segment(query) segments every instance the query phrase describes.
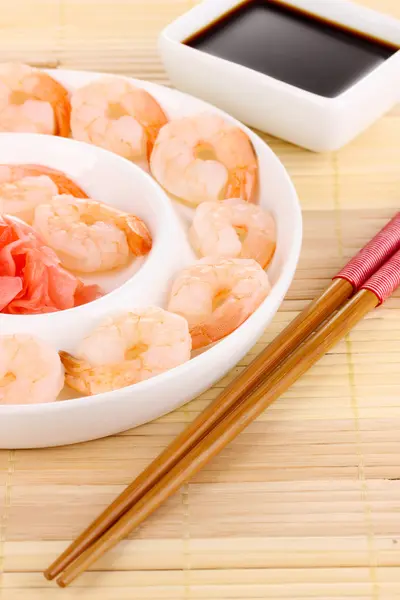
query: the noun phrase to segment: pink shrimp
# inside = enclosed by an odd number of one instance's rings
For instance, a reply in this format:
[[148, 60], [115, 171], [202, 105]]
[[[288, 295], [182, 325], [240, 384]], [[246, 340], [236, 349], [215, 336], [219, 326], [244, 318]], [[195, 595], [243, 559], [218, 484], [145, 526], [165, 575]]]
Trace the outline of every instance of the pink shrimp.
[[55, 401], [64, 384], [64, 370], [57, 351], [40, 340], [28, 335], [0, 335], [0, 404], [23, 404], [44, 403]]
[[210, 256], [230, 258], [253, 258], [264, 268], [268, 265], [274, 255], [276, 244], [276, 231], [275, 222], [272, 215], [259, 206], [238, 199], [229, 199], [224, 201], [203, 203], [197, 207], [189, 234], [192, 245], [200, 256]]
[[63, 193], [67, 193], [75, 197], [88, 198], [84, 191], [64, 174], [51, 168], [38, 165], [0, 165], [0, 214], [7, 214], [20, 218], [29, 224], [33, 223], [35, 208], [41, 204], [47, 204], [52, 202], [53, 197]]
[[148, 307], [108, 319], [101, 324], [84, 339], [77, 351], [77, 357], [65, 352], [59, 353], [66, 371], [66, 383], [75, 390], [86, 395], [91, 395], [114, 390], [148, 379], [190, 360], [191, 340], [186, 320], [178, 315], [170, 313], [158, 307]]
[[125, 78], [116, 77], [103, 77], [79, 89], [73, 94], [71, 102], [72, 106], [71, 123], [72, 134], [75, 139], [98, 145], [137, 163], [146, 168], [158, 133], [162, 126], [166, 124], [168, 120], [163, 110], [156, 100], [144, 89], [136, 87]]
[[55, 250], [60, 259], [63, 266], [74, 271], [90, 273], [109, 270], [125, 265], [128, 261], [131, 253], [136, 256], [145, 255], [150, 251], [152, 244], [151, 234], [142, 220], [134, 215], [122, 212], [111, 206], [89, 199], [82, 199], [67, 195], [54, 196], [50, 203], [37, 206], [35, 210], [33, 225], [35, 229], [50, 247]]
[[86, 198], [88, 197], [85, 191], [63, 172], [43, 165], [31, 164], [0, 164], [0, 185], [5, 184], [14, 183], [24, 178], [46, 176], [56, 185], [58, 194], [68, 194], [80, 198]]
[[226, 122], [220, 115], [205, 112], [194, 116], [181, 118], [170, 122], [161, 129], [153, 150], [150, 163], [152, 174], [160, 184], [171, 194], [194, 207], [204, 201], [213, 201], [239, 197], [247, 201], [253, 201], [257, 182], [258, 162], [250, 139], [243, 130]]
[[29, 132], [63, 136], [68, 137], [70, 130], [70, 104], [67, 90], [58, 82], [46, 73], [22, 63], [2, 63], [0, 67], [0, 131], [13, 132]]
[[197, 349], [210, 344], [228, 335], [240, 326], [258, 307], [271, 291], [268, 276], [259, 264], [252, 259], [234, 259], [212, 258], [208, 257], [200, 260], [196, 263], [182, 270], [173, 282], [168, 304], [168, 310], [185, 317], [189, 324], [193, 348]]

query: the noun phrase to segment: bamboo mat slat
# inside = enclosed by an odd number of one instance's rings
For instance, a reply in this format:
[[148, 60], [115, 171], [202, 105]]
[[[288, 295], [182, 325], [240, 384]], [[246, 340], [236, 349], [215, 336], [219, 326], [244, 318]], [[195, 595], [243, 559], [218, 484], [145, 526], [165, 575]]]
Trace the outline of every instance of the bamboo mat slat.
[[[400, 207], [400, 110], [399, 106], [345, 148], [336, 153], [314, 154], [264, 135], [287, 168], [298, 191], [304, 214], [304, 246], [296, 278], [275, 320], [246, 358], [224, 379], [193, 402], [155, 422], [111, 438], [75, 446], [46, 450], [0, 451], [0, 600], [133, 600], [192, 599], [395, 600], [400, 594], [400, 294], [364, 321], [214, 461], [131, 537], [98, 563], [95, 570], [86, 574], [70, 589], [62, 591], [45, 582], [40, 572], [91, 519], [190, 421], [269, 342], [328, 281], [332, 274]], [[16, 59], [43, 66], [112, 71], [169, 84], [155, 46], [160, 29], [197, 2], [188, 0], [2, 0], [0, 60]], [[362, 4], [400, 17], [399, 0], [358, 0]]]

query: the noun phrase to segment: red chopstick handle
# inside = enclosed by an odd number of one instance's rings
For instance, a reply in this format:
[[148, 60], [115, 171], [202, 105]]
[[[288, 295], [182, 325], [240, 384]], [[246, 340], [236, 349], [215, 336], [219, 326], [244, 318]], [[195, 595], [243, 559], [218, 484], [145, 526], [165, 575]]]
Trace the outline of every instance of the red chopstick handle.
[[350, 260], [347, 264], [333, 279], [341, 278], [347, 280], [353, 287], [355, 291], [359, 289], [388, 259], [395, 252], [400, 249], [400, 211], [367, 245], [363, 247], [357, 255]]
[[389, 298], [400, 285], [400, 249], [365, 283], [362, 285], [361, 289], [369, 290], [375, 294], [379, 300], [380, 304]]

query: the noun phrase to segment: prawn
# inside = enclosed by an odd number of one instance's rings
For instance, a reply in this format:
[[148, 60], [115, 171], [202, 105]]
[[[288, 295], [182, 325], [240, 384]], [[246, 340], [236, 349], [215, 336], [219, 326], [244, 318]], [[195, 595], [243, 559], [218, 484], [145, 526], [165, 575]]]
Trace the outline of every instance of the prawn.
[[68, 137], [70, 130], [70, 113], [71, 109], [67, 90], [57, 81], [45, 72], [22, 63], [2, 63], [0, 67], [0, 131], [15, 132], [26, 132], [47, 134]]
[[43, 403], [55, 401], [64, 384], [64, 370], [58, 352], [43, 342], [31, 336], [19, 334], [0, 336], [0, 404], [26, 404]]
[[37, 165], [0, 165], [0, 214], [8, 214], [19, 218], [29, 224], [33, 223], [35, 207], [39, 205], [51, 203], [53, 197], [59, 194], [68, 193], [77, 197], [87, 198], [86, 194], [72, 181], [64, 174], [55, 170]]
[[160, 128], [168, 122], [167, 118], [163, 110], [156, 100], [145, 90], [137, 87], [127, 80], [121, 77], [103, 77], [77, 90], [72, 97], [71, 128], [73, 138], [100, 146], [126, 158], [147, 167], [148, 161]]
[[92, 395], [122, 388], [153, 377], [188, 361], [191, 353], [191, 341], [187, 321], [178, 315], [170, 313], [158, 307], [149, 307], [124, 314], [114, 318], [108, 318], [85, 338], [78, 349], [78, 358], [64, 352], [59, 353], [66, 371], [66, 383], [75, 390], [86, 395]]
[[205, 112], [194, 116], [181, 118], [170, 122], [162, 128], [156, 141], [151, 157], [150, 165], [152, 173], [161, 186], [174, 196], [194, 206], [206, 201], [214, 201], [239, 197], [247, 201], [253, 200], [258, 175], [258, 162], [250, 139], [243, 130], [227, 122], [219, 115]]
[[200, 256], [210, 256], [230, 258], [251, 258], [255, 260], [264, 268], [268, 265], [274, 255], [276, 244], [276, 229], [273, 217], [259, 206], [237, 199], [230, 199], [220, 202], [206, 202], [197, 207], [189, 234], [192, 245]]
[[173, 282], [167, 309], [184, 317], [188, 322], [192, 340], [192, 349], [197, 349], [219, 340], [237, 329], [258, 307], [271, 291], [268, 276], [259, 264], [254, 259], [228, 259], [207, 257], [182, 270]]
[[57, 254], [63, 266], [74, 271], [89, 273], [109, 270], [127, 264], [130, 252], [137, 256], [146, 254], [150, 251], [152, 244], [151, 234], [142, 220], [137, 217], [91, 199], [82, 199], [67, 195], [58, 195], [53, 198], [51, 204], [40, 204], [35, 210], [33, 226], [45, 241]]
[[47, 176], [57, 187], [57, 194], [69, 194], [81, 198], [88, 198], [87, 194], [72, 180], [63, 172], [46, 166], [33, 164], [0, 164], [0, 184], [11, 183], [15, 183], [24, 178], [29, 177]]
[[35, 208], [40, 204], [51, 202], [53, 197], [59, 193], [57, 187], [48, 176], [39, 176], [37, 177], [25, 177], [13, 183], [8, 183], [0, 184], [0, 214], [7, 214], [17, 217], [30, 225], [33, 221]]

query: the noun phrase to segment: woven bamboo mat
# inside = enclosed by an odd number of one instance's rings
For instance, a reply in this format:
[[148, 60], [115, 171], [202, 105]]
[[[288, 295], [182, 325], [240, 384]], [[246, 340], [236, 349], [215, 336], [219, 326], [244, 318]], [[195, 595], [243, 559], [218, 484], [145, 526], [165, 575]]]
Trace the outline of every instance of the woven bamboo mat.
[[[51, 600], [79, 598], [90, 600], [234, 599], [393, 600], [400, 597], [400, 294], [359, 326], [205, 470], [125, 542], [68, 590], [63, 591], [44, 581], [40, 572], [65, 546], [234, 376], [234, 372], [197, 400], [158, 421], [116, 437], [77, 446], [46, 450], [0, 452], [0, 600]], [[324, 285], [345, 260], [400, 207], [400, 108], [396, 109], [346, 148], [337, 153], [318, 155], [266, 137], [289, 171], [298, 190], [304, 211], [305, 231], [304, 247], [296, 279], [272, 326], [235, 372], [243, 368]], [[19, 59], [39, 65], [121, 72], [167, 84], [156, 50], [155, 38], [163, 26], [195, 3], [185, 0], [1, 0], [0, 60]], [[400, 17], [400, 0], [362, 0], [363, 3]]]

